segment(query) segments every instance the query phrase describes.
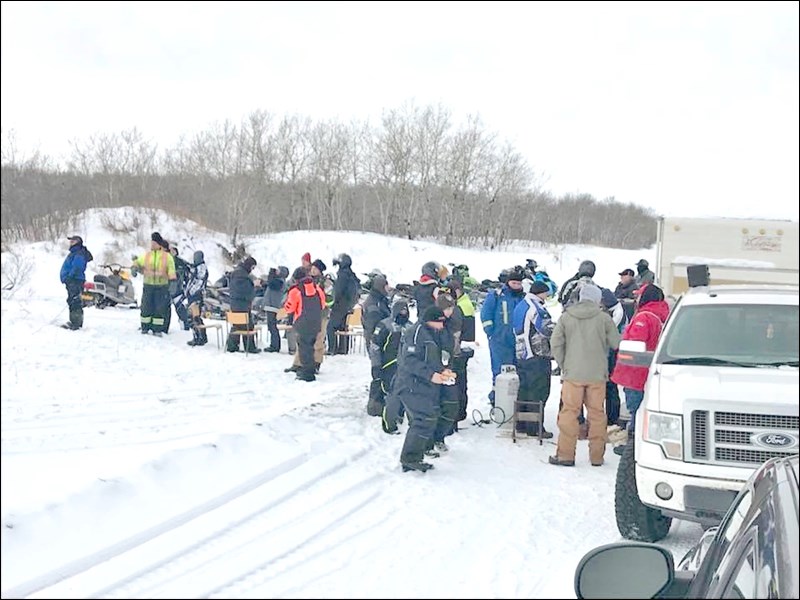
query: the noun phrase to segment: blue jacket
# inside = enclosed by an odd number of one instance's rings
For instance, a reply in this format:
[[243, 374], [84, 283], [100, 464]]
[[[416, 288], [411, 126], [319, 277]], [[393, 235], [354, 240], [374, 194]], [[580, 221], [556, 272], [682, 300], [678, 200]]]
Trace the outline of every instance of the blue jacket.
[[500, 290], [488, 294], [481, 308], [481, 321], [485, 332], [490, 341], [494, 344], [498, 343], [513, 348], [515, 344], [515, 337], [512, 320], [515, 308], [523, 298], [522, 292], [514, 293], [506, 284]]
[[68, 280], [73, 280], [83, 282], [85, 281], [85, 271], [88, 263], [93, 259], [91, 253], [81, 244], [76, 244], [70, 247], [69, 252], [62, 265], [60, 273], [60, 280], [63, 285]]

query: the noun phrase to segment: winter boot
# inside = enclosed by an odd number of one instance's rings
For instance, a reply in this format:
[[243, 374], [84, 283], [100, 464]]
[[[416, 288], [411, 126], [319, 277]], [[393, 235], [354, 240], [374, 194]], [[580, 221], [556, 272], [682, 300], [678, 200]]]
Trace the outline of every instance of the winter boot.
[[300, 371], [300, 367], [295, 365], [293, 365], [283, 370], [287, 373], [294, 372], [296, 373]]
[[315, 374], [319, 374], [320, 373], [321, 363], [316, 363], [315, 361]]
[[83, 321], [83, 308], [71, 308], [69, 311], [69, 329], [75, 330], [81, 328]]
[[434, 468], [434, 465], [421, 461], [416, 462], [401, 463], [402, 469], [403, 472], [414, 471], [418, 471], [424, 473], [429, 470]]
[[396, 422], [392, 419], [387, 419], [388, 416], [386, 407], [384, 406], [382, 413], [382, 417], [381, 422], [383, 431], [388, 434], [400, 434]]
[[557, 466], [574, 467], [575, 465], [575, 460], [567, 460], [561, 459], [557, 456], [549, 456], [548, 459], [549, 464]]
[[440, 453], [444, 453], [449, 451], [449, 448], [444, 441], [437, 441], [439, 442], [435, 442], [434, 447], [435, 450]]
[[301, 369], [297, 372], [296, 379], [307, 382], [312, 382], [316, 380], [316, 378], [313, 372], [309, 372], [308, 370]]

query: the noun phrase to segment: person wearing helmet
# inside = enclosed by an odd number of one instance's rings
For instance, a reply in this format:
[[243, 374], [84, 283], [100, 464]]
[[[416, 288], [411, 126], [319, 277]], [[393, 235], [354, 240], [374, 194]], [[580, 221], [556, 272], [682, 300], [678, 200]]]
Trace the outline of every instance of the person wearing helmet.
[[415, 284], [412, 292], [416, 307], [417, 315], [421, 315], [429, 307], [434, 305], [442, 279], [446, 277], [449, 273], [446, 267], [435, 261], [429, 261], [422, 266], [420, 279]]
[[500, 371], [502, 365], [516, 365], [516, 339], [513, 328], [512, 317], [517, 304], [524, 298], [522, 283], [524, 272], [520, 266], [504, 271], [504, 277], [505, 281], [500, 289], [488, 294], [481, 308], [481, 322], [489, 342], [490, 355], [492, 371], [492, 390], [489, 394], [489, 400], [493, 407], [495, 394], [494, 389], [495, 380]]
[[333, 266], [339, 266], [333, 292], [333, 301], [330, 312], [330, 317], [327, 327], [327, 354], [347, 354], [349, 347], [349, 338], [345, 336], [337, 337], [337, 332], [347, 330], [347, 316], [358, 302], [361, 284], [359, 279], [352, 270], [352, 259], [348, 254], [342, 253], [333, 259]]
[[186, 343], [190, 346], [204, 346], [207, 342], [207, 335], [202, 318], [203, 298], [208, 279], [208, 271], [207, 266], [204, 260], [204, 254], [200, 249], [194, 252], [192, 264], [189, 269], [189, 279], [186, 285], [185, 291], [191, 320], [193, 339]]
[[636, 263], [637, 270], [637, 274], [635, 278], [635, 282], [638, 288], [641, 288], [649, 284], [654, 283], [655, 279], [654, 273], [649, 268], [649, 263], [646, 259], [641, 259]]
[[588, 283], [594, 285], [593, 278], [596, 271], [596, 267], [594, 262], [590, 260], [585, 260], [580, 263], [577, 273], [563, 284], [558, 299], [564, 308], [566, 308], [577, 302], [579, 295], [575, 292], [578, 292], [582, 286]]

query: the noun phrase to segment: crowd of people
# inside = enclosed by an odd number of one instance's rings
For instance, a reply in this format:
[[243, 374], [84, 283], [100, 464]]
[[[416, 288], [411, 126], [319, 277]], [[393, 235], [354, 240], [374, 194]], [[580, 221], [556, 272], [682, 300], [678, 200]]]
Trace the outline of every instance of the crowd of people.
[[[231, 327], [225, 350], [261, 353], [253, 335], [253, 311], [265, 314], [269, 339], [265, 352], [281, 352], [283, 328], [294, 363], [285, 370], [305, 382], [315, 381], [325, 355], [348, 353], [349, 336], [344, 336], [349, 316], [360, 302], [363, 333], [370, 362], [371, 380], [365, 409], [370, 416], [379, 417], [384, 433], [397, 434], [404, 419], [409, 422], [400, 458], [403, 470], [425, 472], [434, 466], [424, 460], [450, 450], [445, 440], [468, 415], [468, 363], [474, 352], [477, 308], [466, 287], [474, 284], [464, 264], [451, 272], [437, 261], [426, 262], [408, 294], [399, 296], [381, 271], [368, 272], [364, 285], [354, 272], [349, 254], [335, 256], [336, 275], [328, 274], [326, 264], [306, 253], [292, 273], [284, 265], [270, 268], [266, 276], [255, 277], [256, 258], [247, 255], [224, 278], [231, 312], [246, 314], [240, 323]], [[504, 365], [515, 365], [519, 378], [518, 401], [525, 403], [526, 410], [543, 412], [551, 393], [551, 376], [561, 375], [557, 449], [548, 462], [560, 466], [574, 466], [577, 439], [588, 439], [591, 465], [603, 465], [608, 424], [619, 425], [620, 401], [617, 385], [622, 385], [630, 417], [629, 434], [642, 397], [647, 369], [615, 363], [620, 338], [644, 341], [648, 350], [654, 349], [669, 310], [645, 259], [619, 273], [620, 281], [613, 292], [594, 283], [595, 263], [586, 259], [560, 289], [546, 276], [537, 276], [535, 260], [501, 272], [500, 285], [487, 294], [480, 308], [480, 321], [488, 339], [493, 387], [488, 399], [494, 407], [496, 378]], [[140, 332], [160, 337], [169, 330], [173, 306], [184, 330], [192, 331], [191, 347], [203, 346], [208, 342], [203, 316], [209, 274], [202, 251], [195, 251], [191, 262], [180, 258], [176, 247], [154, 231], [149, 251], [133, 258], [131, 270], [144, 276], [140, 315]], [[93, 258], [79, 236], [71, 236], [70, 249], [61, 270], [61, 280], [67, 288], [70, 321], [63, 326], [74, 331], [83, 325], [81, 294], [87, 265]], [[541, 420], [518, 422], [519, 432], [551, 439]], [[557, 322], [551, 315], [546, 301], [556, 296], [563, 310]], [[417, 321], [411, 321], [411, 307], [416, 307]]]

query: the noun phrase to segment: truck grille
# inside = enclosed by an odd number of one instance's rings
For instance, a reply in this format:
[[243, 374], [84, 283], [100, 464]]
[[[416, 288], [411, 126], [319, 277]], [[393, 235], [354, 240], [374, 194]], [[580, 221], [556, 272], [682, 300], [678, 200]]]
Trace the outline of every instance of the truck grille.
[[724, 463], [731, 466], [751, 466], [762, 463], [771, 458], [799, 453], [796, 446], [786, 450], [761, 448], [752, 443], [752, 434], [773, 431], [791, 433], [796, 437], [800, 426], [800, 417], [794, 416], [766, 415], [702, 410], [694, 410], [691, 414], [691, 457], [693, 461], [707, 463], [711, 462]]

